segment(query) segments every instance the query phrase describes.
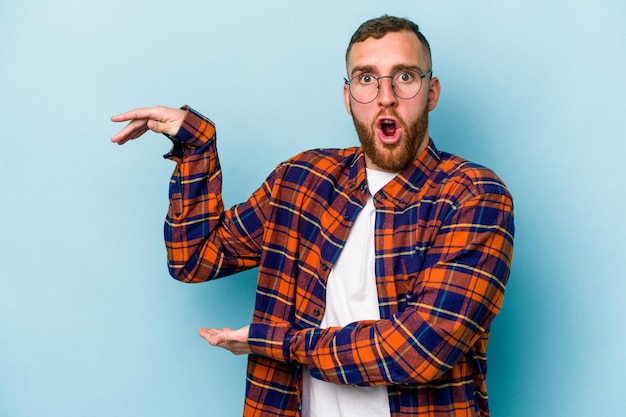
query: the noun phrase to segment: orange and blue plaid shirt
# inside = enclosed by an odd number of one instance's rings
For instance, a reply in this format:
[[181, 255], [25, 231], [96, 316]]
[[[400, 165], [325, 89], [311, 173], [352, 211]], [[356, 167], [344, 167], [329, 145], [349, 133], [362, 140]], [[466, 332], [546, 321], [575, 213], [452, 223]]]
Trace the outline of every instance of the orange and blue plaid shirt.
[[244, 416], [300, 416], [301, 368], [306, 365], [314, 377], [337, 384], [387, 385], [392, 416], [489, 416], [486, 386], [486, 350], [491, 322], [500, 310], [512, 259], [514, 226], [512, 198], [502, 182], [491, 170], [438, 150], [431, 140], [423, 153], [375, 195], [375, 270], [381, 320], [359, 321], [342, 328], [318, 328], [324, 315], [326, 282], [360, 210], [364, 207], [369, 192], [362, 148], [310, 150], [280, 164], [248, 200], [225, 211], [221, 196], [221, 175], [214, 124], [190, 108], [167, 157], [177, 163], [170, 185], [170, 205], [165, 225], [165, 237], [171, 275], [184, 282], [207, 281], [259, 266], [256, 303], [248, 340], [254, 354], [249, 355]]

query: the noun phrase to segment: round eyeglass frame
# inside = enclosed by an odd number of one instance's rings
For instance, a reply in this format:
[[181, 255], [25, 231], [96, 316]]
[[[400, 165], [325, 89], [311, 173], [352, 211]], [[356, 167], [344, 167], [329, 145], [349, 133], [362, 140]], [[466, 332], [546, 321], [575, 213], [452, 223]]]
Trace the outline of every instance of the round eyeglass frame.
[[[377, 87], [375, 96], [371, 100], [367, 101], [361, 101], [356, 98], [353, 93], [351, 87], [353, 80], [362, 76], [364, 74], [357, 75], [353, 77], [349, 80], [344, 77], [344, 82], [348, 87], [350, 95], [354, 100], [361, 104], [368, 104], [374, 101], [378, 97], [380, 90], [380, 79], [387, 78], [391, 78], [391, 84], [392, 90], [395, 96], [400, 99], [405, 100], [409, 100], [413, 98], [418, 95], [421, 89], [423, 83], [423, 79], [427, 78], [432, 79], [433, 72], [431, 69], [422, 75], [416, 70], [411, 70], [403, 69], [395, 72], [391, 75], [383, 76], [376, 77], [370, 74], [376, 81]], [[403, 72], [413, 72], [417, 74], [420, 81], [420, 86], [414, 95], [410, 97], [400, 97], [396, 91], [395, 86], [393, 81], [398, 74]]]

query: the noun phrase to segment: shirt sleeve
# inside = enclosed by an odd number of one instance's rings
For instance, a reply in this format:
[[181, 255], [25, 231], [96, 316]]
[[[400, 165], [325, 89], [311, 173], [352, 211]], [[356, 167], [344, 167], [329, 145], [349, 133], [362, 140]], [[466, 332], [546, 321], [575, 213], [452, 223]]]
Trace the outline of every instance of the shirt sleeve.
[[435, 380], [455, 365], [488, 330], [491, 322], [501, 308], [505, 287], [509, 274], [513, 248], [513, 207], [509, 194], [486, 193], [467, 199], [446, 217], [424, 261], [424, 268], [419, 271], [410, 295], [407, 308], [387, 319], [356, 322], [342, 328], [305, 328], [295, 323], [253, 323], [250, 328], [249, 340], [253, 353], [270, 357], [282, 362], [306, 365], [314, 377], [334, 383], [363, 385], [420, 384]]
[[222, 199], [222, 175], [216, 145], [216, 131], [213, 122], [185, 105], [188, 112], [177, 134], [170, 137], [174, 147], [163, 157], [177, 162], [169, 185], [169, 206], [164, 228], [169, 270], [173, 277], [184, 282], [200, 282], [228, 275], [256, 266], [260, 260], [262, 228], [267, 199], [266, 186], [259, 188], [249, 200], [226, 211]]

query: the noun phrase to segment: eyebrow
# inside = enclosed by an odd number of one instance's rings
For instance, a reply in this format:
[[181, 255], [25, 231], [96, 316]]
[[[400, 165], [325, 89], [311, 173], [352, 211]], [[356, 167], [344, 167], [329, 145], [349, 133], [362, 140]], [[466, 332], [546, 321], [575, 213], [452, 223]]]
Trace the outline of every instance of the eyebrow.
[[[392, 74], [402, 70], [412, 70], [416, 71], [421, 74], [423, 74], [421, 69], [416, 65], [397, 64], [392, 69]], [[363, 66], [357, 66], [353, 68], [350, 74], [351, 77], [358, 73], [378, 73], [375, 71], [373, 66], [365, 65]]]
[[354, 76], [356, 73], [360, 73], [375, 72], [372, 66], [357, 66], [353, 68], [350, 74], [350, 76]]

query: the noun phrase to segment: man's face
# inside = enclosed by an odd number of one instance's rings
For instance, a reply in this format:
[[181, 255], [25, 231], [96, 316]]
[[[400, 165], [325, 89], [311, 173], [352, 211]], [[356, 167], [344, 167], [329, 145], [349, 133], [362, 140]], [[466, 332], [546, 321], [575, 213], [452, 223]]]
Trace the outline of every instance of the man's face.
[[[420, 92], [414, 97], [407, 100], [398, 98], [392, 90], [390, 77], [379, 79], [380, 89], [375, 100], [365, 105], [356, 101], [350, 96], [348, 85], [344, 86], [344, 98], [346, 109], [352, 116], [360, 140], [363, 146], [367, 168], [397, 173], [410, 164], [428, 144], [428, 112], [435, 108], [439, 95], [440, 88], [438, 79], [423, 78]], [[347, 66], [349, 79], [365, 72], [376, 77], [393, 75], [398, 69], [413, 68], [424, 74], [430, 70], [428, 59], [416, 35], [410, 31], [389, 32], [381, 39], [369, 38], [362, 42], [354, 44], [348, 56]]]

